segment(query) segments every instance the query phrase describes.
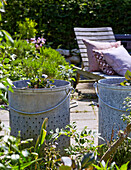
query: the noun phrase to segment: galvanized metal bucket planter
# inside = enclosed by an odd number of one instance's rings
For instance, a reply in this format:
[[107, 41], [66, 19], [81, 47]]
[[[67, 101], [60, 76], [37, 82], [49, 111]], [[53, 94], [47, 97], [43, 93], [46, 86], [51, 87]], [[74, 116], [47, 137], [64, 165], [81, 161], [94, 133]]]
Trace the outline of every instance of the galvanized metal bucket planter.
[[[124, 108], [124, 104], [123, 103], [126, 97], [131, 97], [131, 86], [121, 86], [120, 83], [124, 81], [124, 78], [110, 78], [108, 79], [102, 79], [98, 81], [99, 82], [94, 84], [99, 101], [99, 105], [98, 118], [99, 120], [98, 131], [105, 140], [110, 141], [113, 130], [114, 132], [114, 138], [118, 137], [117, 136], [117, 132], [121, 129], [123, 131], [126, 126], [126, 124], [121, 119], [121, 115], [124, 114], [129, 114], [129, 112], [125, 110], [128, 108]], [[98, 144], [106, 143], [103, 140], [99, 139], [98, 142]]]
[[[61, 80], [55, 80], [54, 82], [55, 88], [38, 88], [40, 89], [27, 88], [27, 82], [30, 80], [24, 80], [20, 81], [17, 81], [13, 83], [16, 87], [13, 87], [14, 93], [9, 92], [8, 94], [9, 98], [10, 115], [10, 119], [11, 135], [17, 136], [18, 135], [18, 131], [21, 131], [21, 135], [22, 139], [33, 138], [36, 140], [40, 132], [40, 129], [44, 119], [47, 117], [48, 119], [48, 125], [47, 130], [49, 133], [49, 130], [59, 128], [59, 129], [63, 128], [68, 124], [70, 123], [70, 95], [71, 87], [69, 82]], [[58, 140], [59, 146], [59, 148], [63, 148], [69, 146], [70, 142], [69, 138], [63, 136]]]

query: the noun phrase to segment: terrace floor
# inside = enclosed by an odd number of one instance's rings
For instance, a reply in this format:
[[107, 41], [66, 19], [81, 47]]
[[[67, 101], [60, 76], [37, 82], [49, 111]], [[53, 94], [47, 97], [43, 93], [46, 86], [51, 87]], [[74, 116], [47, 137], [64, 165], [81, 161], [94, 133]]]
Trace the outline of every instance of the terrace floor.
[[[71, 97], [71, 102], [70, 117], [70, 121], [71, 123], [75, 121], [77, 123], [77, 127], [78, 131], [81, 131], [86, 125], [88, 129], [93, 131], [98, 132], [98, 109], [96, 106], [92, 107], [91, 105], [92, 101], [97, 102], [97, 98], [93, 87], [93, 83], [79, 83], [76, 88], [77, 93], [76, 91]], [[0, 120], [5, 124], [9, 126], [9, 112], [6, 110], [0, 110]], [[96, 146], [98, 143], [98, 139], [96, 136], [95, 141]], [[5, 133], [3, 131], [2, 132], [1, 130], [0, 135]], [[73, 143], [73, 141], [70, 142]], [[72, 107], [75, 106], [77, 107]], [[77, 102], [77, 106], [76, 104]]]

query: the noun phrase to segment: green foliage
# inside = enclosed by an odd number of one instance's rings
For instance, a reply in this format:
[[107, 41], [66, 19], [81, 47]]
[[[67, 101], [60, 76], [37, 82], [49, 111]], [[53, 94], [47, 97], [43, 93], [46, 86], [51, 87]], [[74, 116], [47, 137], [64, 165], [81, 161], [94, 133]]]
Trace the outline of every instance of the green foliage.
[[6, 5], [6, 1], [4, 1], [0, 0], [0, 45], [3, 40], [12, 42], [13, 44], [13, 39], [12, 39], [10, 34], [6, 31], [2, 29], [1, 30], [2, 23], [1, 25], [2, 19], [2, 13], [4, 13], [5, 12], [4, 7], [4, 2]]
[[[131, 154], [131, 139], [128, 137], [118, 148], [115, 153], [114, 153], [111, 155], [110, 156], [109, 164], [111, 164], [111, 162], [115, 162], [117, 166], [121, 167], [119, 166], [121, 166], [129, 161], [128, 169], [129, 168], [131, 168], [131, 160], [130, 162]], [[114, 141], [108, 142], [108, 143], [103, 145], [99, 150], [99, 157], [103, 157], [102, 156], [110, 147], [116, 140], [112, 140]]]
[[114, 161], [111, 165], [108, 165], [109, 161], [106, 162], [106, 164], [103, 160], [101, 163], [100, 161], [100, 166], [98, 165], [92, 165], [98, 170], [116, 170], [114, 169], [121, 170], [128, 170], [128, 166], [129, 162], [128, 162], [124, 164], [119, 168], [115, 163]]
[[[6, 71], [8, 70], [8, 75], [12, 81], [24, 78], [33, 78], [33, 79], [38, 77], [38, 78], [42, 77], [42, 74], [44, 74], [48, 75], [49, 78], [56, 78], [58, 75], [59, 69], [59, 65], [68, 65], [68, 64], [65, 59], [60, 53], [53, 49], [51, 47], [47, 48], [43, 46], [38, 50], [36, 48], [34, 43], [29, 43], [25, 40], [15, 40], [13, 45], [9, 44], [3, 44], [3, 50], [1, 51], [1, 55], [2, 55], [4, 59], [8, 60], [8, 63], [5, 64], [6, 68], [5, 72]], [[63, 78], [63, 76], [60, 77]]]
[[[10, 35], [7, 31], [3, 30], [0, 27], [0, 68], [1, 66], [0, 75], [0, 99], [6, 103], [8, 103], [7, 98], [7, 87], [8, 85], [8, 89], [13, 92], [12, 87], [12, 83], [8, 77], [8, 71], [7, 71], [10, 66], [9, 67], [9, 63], [10, 59], [5, 57], [6, 52], [5, 51], [4, 52], [5, 48], [2, 44], [2, 41], [10, 42], [12, 45], [13, 41], [13, 40]], [[0, 0], [0, 21], [2, 21], [2, 15], [1, 13], [5, 12], [4, 7], [4, 2], [6, 5], [6, 1], [4, 1]]]
[[[20, 138], [20, 133], [19, 136], [17, 138], [12, 136], [11, 137], [7, 131], [6, 134], [4, 136], [0, 136], [0, 158], [1, 156], [0, 163], [0, 169], [17, 169], [15, 170], [21, 169], [21, 170], [26, 168], [26, 167], [30, 166], [36, 162], [40, 161], [41, 159], [42, 158], [38, 159], [36, 158], [35, 153], [29, 151], [29, 149], [21, 149], [23, 144], [24, 143], [28, 143], [32, 141], [32, 140], [27, 139], [29, 140], [21, 141]], [[2, 122], [0, 125], [1, 128], [3, 128]]]
[[[93, 166], [99, 170], [115, 170], [115, 168], [119, 170], [127, 170], [130, 159], [127, 163], [121, 162], [123, 160], [117, 152], [118, 160], [115, 159], [117, 162], [110, 163], [109, 161], [105, 162], [99, 162], [97, 158], [97, 151], [98, 147], [94, 146], [94, 134], [92, 135], [91, 131], [87, 131], [87, 126], [81, 132], [77, 133], [77, 128], [75, 122], [71, 125], [67, 125], [65, 129], [56, 129], [56, 132], [51, 131], [47, 134], [46, 130], [48, 119], [46, 118], [43, 123], [41, 129], [40, 134], [37, 139], [35, 146], [31, 144], [32, 139], [28, 139], [23, 141], [20, 137], [20, 132], [17, 138], [9, 135], [10, 131], [0, 123], [0, 131], [4, 128], [5, 132], [6, 132], [4, 136], [0, 136], [0, 154], [1, 158], [0, 161], [0, 165], [1, 169], [34, 169], [38, 170], [43, 169], [50, 169], [54, 170], [58, 169], [63, 170], [69, 169], [70, 170], [77, 169], [81, 170], [87, 168], [93, 170]], [[61, 135], [65, 135], [70, 137], [70, 138], [74, 139], [75, 143], [71, 147], [65, 149], [67, 152], [69, 157], [62, 157], [59, 153], [56, 148], [56, 141]], [[118, 161], [122, 164], [117, 163]]]
[[[74, 140], [74, 144], [65, 149], [66, 153], [73, 159], [75, 164], [77, 167], [77, 169], [83, 168], [87, 168], [88, 167], [94, 163], [96, 162], [97, 154], [97, 146], [95, 146], [94, 142], [95, 132], [89, 131], [88, 131], [86, 126], [81, 132], [77, 132], [77, 127], [75, 122], [72, 123], [74, 124], [68, 125], [65, 128], [65, 130], [60, 131], [59, 135], [65, 135], [73, 139]], [[75, 159], [72, 158], [75, 157]]]
[[71, 65], [67, 64], [65, 65], [59, 65], [57, 78], [60, 79], [62, 79], [70, 81], [70, 82], [75, 81], [75, 78], [74, 78], [76, 75], [76, 69], [73, 68], [74, 65], [72, 63]]
[[125, 74], [125, 79], [127, 80], [125, 80], [119, 84], [123, 85], [121, 86], [130, 86], [131, 84], [131, 73], [128, 69]]
[[130, 111], [130, 114], [129, 115], [123, 114], [122, 113], [122, 118], [124, 122], [127, 121], [125, 122], [130, 123], [131, 121], [131, 98], [129, 97], [127, 97], [124, 102], [123, 105], [124, 103], [124, 107], [128, 110], [126, 111]]
[[35, 78], [30, 80], [30, 82], [28, 82], [28, 87], [31, 88], [54, 88], [57, 86], [53, 85], [54, 80], [53, 82], [53, 80], [49, 80], [46, 78], [45, 77], [43, 74], [41, 78]]
[[[125, 107], [127, 111], [130, 111], [130, 114], [128, 115], [123, 114], [122, 117], [123, 121], [127, 121], [127, 123], [130, 123], [131, 121], [131, 98], [129, 97], [125, 98], [125, 101], [123, 102], [124, 106], [124, 109]], [[125, 74], [125, 79], [127, 80], [124, 80], [124, 81], [120, 83], [120, 85], [125, 86], [131, 86], [131, 73], [128, 69]]]
[[[10, 80], [9, 82], [9, 79], [13, 81], [18, 80], [27, 79], [31, 79], [30, 83], [28, 87], [34, 88], [50, 88], [54, 87], [51, 82], [46, 79], [45, 79], [41, 76], [44, 74], [48, 75], [49, 80], [50, 79], [62, 79], [72, 81], [74, 74], [73, 65], [69, 65], [66, 61], [64, 57], [58, 52], [50, 47], [47, 48], [45, 44], [45, 39], [41, 38], [36, 39], [38, 40], [29, 41], [29, 42], [25, 40], [14, 40], [13, 44], [9, 42], [4, 42], [1, 44], [0, 57], [0, 63], [1, 67], [0, 76], [2, 85], [6, 87], [9, 86], [9, 90], [11, 90], [11, 86], [12, 84]], [[0, 97], [4, 102], [7, 101], [5, 94], [7, 94], [7, 90], [5, 91], [1, 90], [0, 93]]]
[[4, 136], [0, 136], [0, 158], [1, 156], [0, 163], [0, 169], [11, 169], [16, 170], [21, 169], [26, 169], [26, 168], [38, 170], [43, 169], [49, 169], [56, 170], [58, 165], [58, 162], [61, 163], [60, 159], [60, 155], [58, 151], [56, 149], [54, 142], [55, 139], [50, 134], [50, 142], [46, 143], [46, 138], [48, 138], [46, 131], [46, 126], [48, 119], [46, 118], [43, 123], [41, 129], [40, 135], [39, 135], [36, 143], [34, 147], [31, 143], [33, 139], [21, 140], [20, 133], [19, 133], [18, 137], [10, 136], [10, 132], [1, 122], [0, 125], [0, 129], [3, 130], [1, 129], [5, 130], [5, 134]]
[[38, 30], [37, 36], [42, 37], [43, 33], [48, 42], [53, 42], [52, 47], [57, 48], [60, 44], [62, 48], [71, 49], [77, 47], [77, 43], [74, 40], [75, 37], [73, 27], [98, 27], [111, 26], [115, 34], [127, 34], [131, 32], [131, 27], [129, 21], [131, 20], [130, 9], [131, 0], [87, 0], [89, 1], [81, 0], [63, 0], [65, 1], [58, 0], [52, 1], [54, 0], [35, 0], [37, 1], [29, 0], [7, 0], [6, 10], [6, 14], [3, 16], [6, 23], [3, 24], [3, 28], [6, 28], [13, 36], [18, 30], [18, 22], [24, 22], [25, 18], [29, 18], [37, 23], [36, 29]]
[[25, 21], [22, 22], [20, 21], [17, 22], [18, 26], [18, 32], [16, 33], [18, 38], [19, 37], [22, 39], [27, 39], [34, 38], [36, 36], [37, 30], [35, 28], [37, 24], [36, 22], [28, 18], [25, 18]]

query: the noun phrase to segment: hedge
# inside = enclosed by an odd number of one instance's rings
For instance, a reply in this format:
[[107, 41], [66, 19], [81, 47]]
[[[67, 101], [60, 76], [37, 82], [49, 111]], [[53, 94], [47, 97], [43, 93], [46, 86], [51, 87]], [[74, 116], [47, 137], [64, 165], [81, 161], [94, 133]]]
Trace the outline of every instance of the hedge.
[[112, 27], [115, 34], [131, 33], [131, 26], [129, 22], [131, 21], [131, 11], [130, 13], [131, 5], [131, 0], [7, 0], [7, 4], [5, 7], [6, 12], [3, 17], [3, 21], [6, 20], [3, 24], [3, 28], [7, 30], [13, 37], [18, 30], [18, 26], [17, 21], [23, 21], [27, 18], [34, 19], [37, 23], [37, 32], [38, 30], [37, 36], [44, 36], [47, 40], [47, 42], [52, 42], [52, 48], [56, 48], [61, 45], [61, 48], [69, 49], [76, 48], [77, 46], [73, 29], [75, 27], [101, 27], [108, 26]]

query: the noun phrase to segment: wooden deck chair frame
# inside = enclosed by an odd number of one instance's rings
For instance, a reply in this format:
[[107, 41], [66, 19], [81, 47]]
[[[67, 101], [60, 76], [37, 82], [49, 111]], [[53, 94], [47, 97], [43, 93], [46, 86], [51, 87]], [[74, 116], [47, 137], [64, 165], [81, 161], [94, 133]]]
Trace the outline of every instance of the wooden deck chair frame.
[[88, 79], [92, 79], [97, 80], [104, 78], [112, 78], [121, 77], [123, 76], [115, 75], [110, 76], [105, 74], [101, 72], [91, 72], [85, 71], [85, 67], [87, 71], [88, 66], [88, 62], [87, 49], [82, 40], [82, 39], [86, 39], [94, 41], [107, 42], [116, 42], [115, 37], [111, 27], [92, 28], [85, 28], [75, 27], [74, 30], [76, 38], [80, 52], [81, 57], [82, 61], [82, 66], [81, 68], [77, 67], [75, 67], [77, 70], [77, 82], [78, 84], [80, 75], [82, 75]]

